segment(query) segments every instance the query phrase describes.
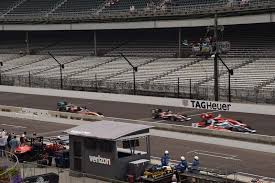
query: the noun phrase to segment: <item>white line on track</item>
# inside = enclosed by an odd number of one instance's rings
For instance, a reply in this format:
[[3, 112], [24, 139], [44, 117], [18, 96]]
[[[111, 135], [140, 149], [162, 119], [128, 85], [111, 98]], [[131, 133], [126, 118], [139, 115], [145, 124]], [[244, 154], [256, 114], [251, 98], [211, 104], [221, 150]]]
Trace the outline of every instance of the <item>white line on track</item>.
[[4, 124], [0, 124], [2, 126], [6, 126], [18, 128], [26, 128], [28, 127], [14, 125]]

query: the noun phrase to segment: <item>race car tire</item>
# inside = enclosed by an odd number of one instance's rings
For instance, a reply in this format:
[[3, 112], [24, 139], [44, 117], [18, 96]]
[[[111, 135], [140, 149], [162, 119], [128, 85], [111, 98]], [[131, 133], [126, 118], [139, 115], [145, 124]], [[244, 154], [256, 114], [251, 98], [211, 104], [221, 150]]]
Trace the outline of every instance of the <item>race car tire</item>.
[[235, 120], [241, 123], [243, 123], [242, 120]]
[[177, 121], [177, 118], [173, 116], [171, 116], [170, 119], [172, 121]]

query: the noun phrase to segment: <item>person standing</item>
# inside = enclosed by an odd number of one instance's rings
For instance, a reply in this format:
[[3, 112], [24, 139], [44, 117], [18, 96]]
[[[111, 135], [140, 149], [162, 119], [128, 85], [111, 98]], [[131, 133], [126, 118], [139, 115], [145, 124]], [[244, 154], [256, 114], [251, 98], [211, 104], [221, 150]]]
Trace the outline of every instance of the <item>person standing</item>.
[[161, 159], [161, 166], [169, 166], [170, 160], [169, 152], [166, 150], [163, 157]]
[[5, 136], [0, 136], [0, 157], [3, 157], [4, 155], [5, 148], [6, 144], [6, 140]]
[[4, 135], [5, 137], [7, 133], [6, 133], [5, 129], [2, 129], [1, 133], [0, 131], [0, 136], [4, 137]]
[[11, 133], [8, 133], [7, 142], [6, 140], [7, 151], [10, 151], [11, 146], [10, 146], [9, 142], [11, 141], [12, 137]]
[[15, 135], [10, 141], [9, 143], [11, 148], [10, 152], [13, 153], [14, 153], [16, 148], [19, 147], [20, 144]]
[[176, 167], [176, 169], [177, 171], [182, 173], [185, 172], [188, 167], [188, 164], [184, 156], [181, 156], [181, 161], [180, 162]]
[[194, 158], [192, 162], [191, 168], [191, 172], [194, 173], [198, 174], [199, 172], [199, 164], [200, 166], [199, 157], [198, 156], [194, 156]]

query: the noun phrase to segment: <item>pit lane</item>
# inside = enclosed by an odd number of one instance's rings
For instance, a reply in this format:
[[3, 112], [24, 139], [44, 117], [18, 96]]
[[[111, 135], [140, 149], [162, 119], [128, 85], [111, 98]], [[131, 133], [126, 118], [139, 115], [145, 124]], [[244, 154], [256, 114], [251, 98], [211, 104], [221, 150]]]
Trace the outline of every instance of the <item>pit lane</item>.
[[[224, 164], [226, 164], [234, 168], [237, 167], [240, 171], [258, 175], [266, 176], [270, 177], [275, 178], [274, 172], [275, 168], [274, 154], [251, 150], [247, 150], [243, 149], [205, 143], [182, 140], [179, 140], [171, 138], [161, 137], [156, 135], [151, 137], [151, 155], [155, 157], [161, 157], [165, 150], [169, 150], [172, 159], [178, 160], [183, 154], [190, 161], [192, 154], [188, 154], [189, 152], [194, 150], [198, 150], [206, 152], [214, 152], [218, 154], [227, 154], [232, 155], [237, 158], [241, 159], [240, 166], [236, 161], [226, 160], [217, 156], [213, 157], [200, 155], [201, 162], [201, 166], [213, 168], [215, 167], [219, 167]], [[40, 135], [51, 136], [55, 135], [59, 135], [63, 131], [74, 126], [74, 125], [61, 124], [57, 123], [41, 121], [25, 119], [17, 118], [4, 117], [0, 116], [0, 128], [2, 128], [1, 124], [5, 124], [5, 129], [8, 131], [14, 132], [19, 135], [24, 131], [26, 131], [29, 133], [36, 132]], [[165, 132], [168, 134], [173, 132]], [[17, 128], [18, 125], [22, 128]], [[141, 149], [144, 147], [140, 147]]]
[[[191, 109], [187, 108], [171, 107], [150, 105], [129, 103], [92, 100], [83, 99], [69, 98], [47, 96], [33, 95], [12, 93], [0, 92], [0, 104], [5, 105], [43, 109], [52, 110], [56, 110], [56, 103], [61, 100], [65, 100], [81, 106], [85, 106], [92, 111], [101, 112], [106, 116], [110, 116], [120, 118], [132, 119], [148, 121], [156, 121], [162, 123], [168, 123], [182, 125], [189, 125], [200, 120], [199, 114], [207, 111], [208, 110]], [[255, 114], [234, 112], [218, 112], [214, 114], [222, 114], [222, 116], [235, 119], [240, 120], [255, 129], [256, 129], [258, 134], [269, 135], [275, 136], [274, 116], [268, 115]], [[151, 120], [151, 109], [155, 108], [161, 108], [165, 110], [169, 109], [175, 112], [183, 113], [192, 116], [192, 120], [185, 122], [174, 122], [162, 120]]]

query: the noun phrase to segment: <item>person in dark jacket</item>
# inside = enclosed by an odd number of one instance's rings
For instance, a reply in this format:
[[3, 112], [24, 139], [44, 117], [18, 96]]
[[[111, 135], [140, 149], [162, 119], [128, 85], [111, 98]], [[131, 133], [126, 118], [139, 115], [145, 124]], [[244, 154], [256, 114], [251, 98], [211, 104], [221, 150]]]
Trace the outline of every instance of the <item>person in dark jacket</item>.
[[188, 167], [188, 164], [184, 156], [181, 156], [181, 160], [179, 164], [177, 165], [175, 166], [177, 167], [175, 167], [177, 171], [182, 173], [185, 172]]
[[192, 162], [191, 168], [191, 172], [194, 173], [198, 174], [199, 172], [199, 164], [200, 166], [199, 157], [197, 156], [195, 156]]
[[166, 150], [163, 157], [161, 159], [161, 166], [169, 166], [170, 160], [169, 152]]
[[7, 143], [7, 145], [8, 150], [9, 152], [11, 147], [9, 142], [11, 141], [12, 137], [11, 133], [8, 133], [7, 141], [6, 145]]

